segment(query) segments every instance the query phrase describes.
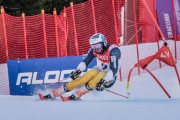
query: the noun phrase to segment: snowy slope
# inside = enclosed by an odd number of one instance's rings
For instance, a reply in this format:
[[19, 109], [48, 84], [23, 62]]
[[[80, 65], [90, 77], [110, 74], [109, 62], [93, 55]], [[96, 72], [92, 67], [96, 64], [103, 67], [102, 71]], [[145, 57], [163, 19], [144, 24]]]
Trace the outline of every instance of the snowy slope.
[[179, 120], [180, 102], [180, 100], [176, 99], [168, 100], [123, 100], [115, 101], [117, 100], [105, 101], [92, 101], [70, 102], [48, 101], [34, 101], [33, 97], [28, 97], [8, 96], [1, 96], [0, 99], [0, 105], [1, 109], [0, 116], [1, 120], [13, 120], [11, 119], [20, 120]]
[[[109, 120], [179, 120], [180, 102], [180, 87], [177, 78], [176, 74], [173, 68], [167, 66], [160, 69], [154, 70], [153, 73], [159, 80], [163, 85], [172, 97], [170, 100], [166, 95], [150, 75], [146, 73], [142, 74], [139, 76], [134, 76], [131, 78], [130, 89], [130, 99], [126, 99], [108, 92], [97, 92], [93, 91], [84, 96], [81, 101], [62, 102], [58, 100], [54, 101], [38, 101], [36, 96], [18, 96], [0, 95], [0, 109], [1, 107], [0, 116], [0, 120], [13, 120], [11, 119], [20, 120], [73, 120]], [[126, 80], [123, 80], [123, 82], [118, 82], [111, 90], [113, 91], [119, 88], [119, 91], [114, 91], [121, 94], [126, 95]], [[180, 72], [180, 62], [179, 60], [177, 66]]]

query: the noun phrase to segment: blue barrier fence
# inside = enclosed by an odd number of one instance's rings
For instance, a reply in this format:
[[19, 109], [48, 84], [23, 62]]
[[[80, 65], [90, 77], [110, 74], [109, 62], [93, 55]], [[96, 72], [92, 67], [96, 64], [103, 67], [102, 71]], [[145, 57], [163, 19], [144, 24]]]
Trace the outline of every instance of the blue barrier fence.
[[[34, 95], [38, 90], [42, 90], [45, 89], [45, 86], [52, 83], [56, 82], [64, 78], [66, 78], [68, 77], [70, 72], [74, 70], [83, 59], [83, 56], [72, 56], [68, 57], [50, 58], [31, 59], [25, 60], [9, 60], [8, 63], [8, 73], [9, 77], [10, 93], [12, 95]], [[86, 70], [84, 71], [87, 71], [87, 69], [91, 68], [96, 64], [96, 60], [94, 59], [88, 66]], [[57, 87], [61, 84], [66, 83], [63, 81], [59, 83], [54, 87]]]

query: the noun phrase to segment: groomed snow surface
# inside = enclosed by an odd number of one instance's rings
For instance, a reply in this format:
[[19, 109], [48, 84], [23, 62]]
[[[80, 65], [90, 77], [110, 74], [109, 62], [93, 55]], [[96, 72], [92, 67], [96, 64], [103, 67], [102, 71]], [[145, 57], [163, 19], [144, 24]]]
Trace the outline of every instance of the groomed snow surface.
[[[139, 76], [132, 76], [130, 84], [129, 99], [124, 98], [106, 91], [102, 92], [93, 91], [83, 96], [81, 101], [77, 101], [63, 102], [58, 99], [54, 101], [39, 101], [36, 96], [20, 96], [0, 95], [0, 120], [180, 120], [179, 111], [180, 113], [180, 87], [174, 68], [166, 66], [160, 69], [157, 69], [152, 72], [158, 79], [173, 98], [169, 99], [160, 87], [150, 75], [146, 73], [142, 74]], [[115, 86], [110, 90], [118, 93], [123, 95], [127, 95], [126, 86], [126, 79], [121, 82], [117, 81]], [[180, 61], [178, 61], [177, 66], [180, 75]], [[116, 90], [119, 89], [119, 91]]]

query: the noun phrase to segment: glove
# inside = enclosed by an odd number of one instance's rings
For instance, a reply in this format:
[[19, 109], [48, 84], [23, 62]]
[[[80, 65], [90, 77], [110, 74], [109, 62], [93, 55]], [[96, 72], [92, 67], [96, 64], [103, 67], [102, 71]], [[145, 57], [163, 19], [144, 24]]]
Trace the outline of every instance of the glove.
[[80, 76], [81, 72], [80, 70], [74, 70], [76, 71], [72, 71], [70, 74], [70, 78], [72, 78], [74, 80], [78, 78]]
[[105, 90], [105, 86], [107, 82], [106, 81], [102, 79], [98, 84], [97, 82], [96, 89], [98, 91], [104, 91]]

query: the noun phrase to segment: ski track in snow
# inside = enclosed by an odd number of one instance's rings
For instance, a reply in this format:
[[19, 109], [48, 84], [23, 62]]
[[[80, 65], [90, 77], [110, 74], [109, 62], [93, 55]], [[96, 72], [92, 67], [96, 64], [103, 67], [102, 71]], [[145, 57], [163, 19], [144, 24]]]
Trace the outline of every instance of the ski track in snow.
[[[160, 69], [154, 70], [153, 73], [159, 80], [163, 85], [172, 97], [170, 100], [154, 80], [149, 74], [145, 73], [140, 76], [132, 76], [130, 84], [130, 99], [126, 99], [108, 92], [99, 92], [93, 91], [82, 97], [82, 101], [77, 101], [63, 102], [58, 99], [53, 101], [42, 101], [38, 100], [37, 96], [20, 96], [4, 95], [0, 95], [0, 109], [1, 107], [0, 116], [0, 120], [54, 120], [179, 120], [180, 102], [180, 87], [177, 78], [176, 74], [173, 68], [167, 66]], [[121, 85], [113, 86], [112, 92], [120, 86], [119, 91], [114, 91], [124, 95], [127, 95], [125, 87], [126, 87], [126, 80], [122, 80], [124, 81], [119, 84]], [[177, 67], [180, 72], [180, 61], [178, 61]]]

